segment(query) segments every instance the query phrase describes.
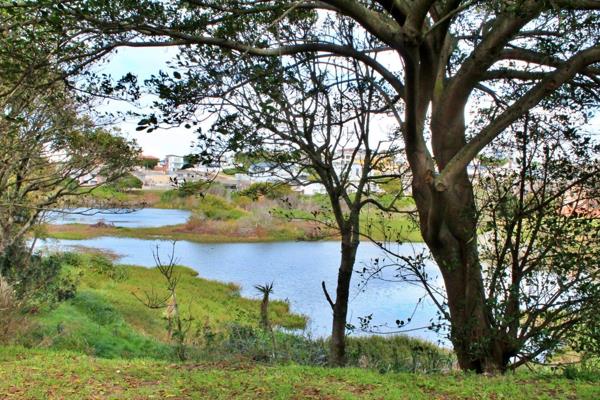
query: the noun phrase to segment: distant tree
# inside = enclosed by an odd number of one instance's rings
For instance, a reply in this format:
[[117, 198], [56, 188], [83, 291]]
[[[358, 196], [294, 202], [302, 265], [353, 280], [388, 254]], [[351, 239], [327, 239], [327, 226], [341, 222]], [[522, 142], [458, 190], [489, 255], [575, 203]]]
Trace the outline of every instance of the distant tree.
[[109, 185], [119, 191], [126, 191], [132, 189], [142, 189], [144, 183], [140, 179], [130, 173], [128, 173], [109, 184]]
[[142, 156], [139, 160], [139, 165], [140, 165], [146, 169], [152, 170], [153, 169], [158, 165], [159, 161], [159, 159], [154, 157]]

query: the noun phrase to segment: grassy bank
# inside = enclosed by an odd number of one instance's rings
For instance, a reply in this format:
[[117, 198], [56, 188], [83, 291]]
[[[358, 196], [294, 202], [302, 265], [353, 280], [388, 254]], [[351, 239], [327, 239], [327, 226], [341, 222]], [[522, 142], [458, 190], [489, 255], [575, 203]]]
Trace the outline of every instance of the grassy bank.
[[94, 358], [76, 353], [45, 350], [29, 350], [18, 347], [0, 347], [0, 399], [135, 399], [147, 398], [206, 399], [409, 399], [413, 400], [426, 399], [596, 399], [600, 397], [600, 388], [595, 382], [573, 381], [551, 375], [511, 375], [496, 377], [486, 377], [458, 374], [432, 375], [402, 373], [381, 374], [363, 369], [332, 369], [287, 365], [275, 367], [241, 362], [201, 363], [175, 365], [167, 362], [144, 359], [125, 360], [119, 359], [111, 360]]
[[[146, 308], [136, 297], [153, 290], [158, 298], [164, 294], [157, 269], [115, 265], [100, 253], [82, 254], [67, 253], [61, 256], [64, 276], [77, 281], [76, 296], [49, 308], [41, 308], [29, 316], [20, 335], [0, 346], [0, 399], [127, 399], [156, 398], [199, 399], [311, 398], [316, 399], [595, 399], [600, 395], [600, 388], [595, 381], [568, 380], [557, 374], [520, 372], [498, 377], [486, 377], [460, 374], [451, 370], [452, 354], [431, 344], [403, 336], [359, 338], [350, 338], [348, 343], [349, 368], [339, 369], [324, 368], [328, 341], [276, 332], [271, 334], [258, 328], [259, 301], [241, 298], [237, 286], [199, 279], [191, 269], [179, 267], [178, 302], [183, 313], [194, 318], [187, 342], [189, 358], [187, 362], [176, 362], [172, 345], [166, 333], [164, 311]], [[270, 317], [274, 324], [290, 328], [302, 327], [306, 321], [300, 316], [291, 314], [286, 303], [272, 301]], [[402, 371], [441, 371], [446, 373], [403, 372]]]
[[312, 240], [309, 234], [310, 227], [303, 229], [300, 224], [288, 223], [284, 221], [266, 226], [251, 225], [243, 221], [215, 221], [193, 218], [184, 224], [151, 228], [128, 228], [103, 225], [87, 225], [79, 224], [57, 225], [47, 225], [41, 228], [38, 234], [42, 237], [73, 240], [81, 240], [104, 236], [124, 237], [147, 239], [183, 240], [202, 243], [249, 242], [289, 241], [304, 240]]
[[[104, 225], [96, 226], [73, 225], [47, 226], [41, 231], [44, 236], [62, 239], [71, 239], [76, 240], [104, 236], [186, 240], [200, 242], [255, 242], [309, 240], [335, 240], [339, 238], [336, 230], [326, 225], [335, 226], [328, 204], [328, 199], [324, 195], [303, 196], [288, 189], [276, 196], [268, 195], [257, 196], [244, 194], [245, 192], [231, 192], [216, 183], [200, 195], [179, 190], [118, 192], [108, 188], [102, 188], [94, 192], [86, 205], [91, 201], [98, 200], [100, 205], [114, 194], [113, 200], [117, 204], [134, 207], [140, 206], [158, 208], [190, 210], [193, 217], [185, 224], [155, 228], [118, 228]], [[383, 214], [372, 207], [366, 207], [361, 217], [361, 225], [364, 233], [374, 240], [384, 240], [416, 242], [423, 240], [412, 220], [405, 214]], [[401, 208], [411, 209], [415, 206], [410, 199], [405, 199]]]
[[[150, 293], [162, 299], [167, 293], [158, 270], [139, 267], [113, 265], [111, 261], [100, 255], [67, 253], [63, 257], [63, 273], [78, 282], [76, 296], [48, 310], [42, 309], [32, 316], [28, 331], [23, 333], [18, 342], [30, 346], [76, 351], [95, 356], [113, 358], [151, 357], [161, 359], [172, 357], [167, 334], [164, 309], [151, 309], [144, 306], [138, 299]], [[225, 330], [230, 323], [246, 326], [258, 326], [259, 316], [259, 301], [240, 296], [238, 287], [232, 284], [225, 284], [198, 278], [196, 272], [186, 267], [176, 267], [175, 273], [179, 275], [178, 292], [178, 302], [183, 314], [193, 318], [190, 337], [197, 333], [210, 332], [216, 335]], [[290, 313], [288, 303], [275, 301], [271, 303], [270, 317], [274, 324], [288, 328], [304, 328], [305, 317]]]
[[[12, 343], [26, 346], [78, 352], [104, 358], [150, 358], [162, 360], [174, 360], [175, 352], [166, 328], [167, 324], [165, 309], [150, 309], [140, 302], [149, 294], [152, 298], [163, 299], [167, 294], [163, 278], [157, 269], [117, 265], [100, 253], [66, 253], [60, 256], [64, 278], [78, 282], [75, 296], [52, 307], [36, 308], [36, 312], [30, 315], [25, 329]], [[184, 267], [176, 267], [175, 272], [178, 276], [177, 301], [182, 317], [191, 319], [186, 338], [189, 358], [199, 360], [221, 360], [242, 359], [273, 363], [293, 362], [308, 365], [323, 365], [327, 362], [328, 340], [289, 334], [278, 330], [272, 333], [259, 329], [260, 301], [241, 297], [238, 286], [200, 279], [195, 271]], [[348, 364], [382, 372], [395, 371], [426, 371], [451, 370], [454, 358], [451, 353], [430, 343], [404, 336], [392, 336], [387, 338], [373, 337], [348, 338]], [[274, 326], [290, 329], [302, 329], [306, 323], [305, 317], [291, 313], [287, 302], [271, 301], [269, 307], [269, 319]]]
[[[99, 225], [68, 224], [64, 225], [45, 225], [39, 230], [38, 235], [43, 238], [49, 238], [73, 240], [82, 240], [105, 236], [147, 239], [183, 240], [201, 243], [254, 242], [292, 241], [336, 240], [340, 237], [332, 233], [324, 236], [314, 234], [315, 225], [304, 222], [291, 222], [282, 220], [264, 226], [248, 223], [244, 220], [238, 221], [214, 221], [195, 218], [184, 224], [152, 228], [130, 228]], [[396, 221], [392, 222], [405, 233], [393, 237], [406, 242], [421, 242], [423, 237], [417, 232], [409, 229], [410, 221]], [[374, 240], [383, 240], [385, 236], [377, 231], [370, 235]]]

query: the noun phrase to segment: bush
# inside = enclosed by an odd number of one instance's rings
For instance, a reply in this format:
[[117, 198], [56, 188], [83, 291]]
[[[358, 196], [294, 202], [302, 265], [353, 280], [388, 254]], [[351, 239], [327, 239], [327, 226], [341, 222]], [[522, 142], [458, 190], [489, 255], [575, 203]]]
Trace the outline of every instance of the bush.
[[74, 297], [76, 290], [76, 282], [72, 276], [61, 273], [63, 258], [56, 254], [44, 257], [38, 254], [30, 255], [26, 249], [20, 246], [15, 246], [5, 250], [0, 257], [0, 274], [12, 287], [17, 298], [22, 300], [26, 299], [30, 308], [34, 310], [44, 305], [50, 305]]
[[5, 279], [0, 276], [0, 344], [6, 344], [11, 341], [21, 332], [24, 327], [23, 321], [25, 316], [22, 310], [22, 303], [18, 300], [12, 287]]
[[207, 194], [200, 201], [197, 210], [209, 219], [220, 220], [238, 219], [248, 214], [247, 213], [221, 198], [213, 195]]
[[252, 205], [253, 201], [250, 197], [241, 195], [238, 195], [234, 197], [234, 204], [238, 207], [245, 209], [249, 208]]
[[194, 182], [185, 182], [180, 185], [175, 191], [176, 191], [178, 197], [186, 197], [203, 194], [206, 189], [207, 189], [208, 183], [204, 181], [198, 181]]
[[[244, 357], [257, 361], [273, 363], [293, 362], [301, 365], [324, 366], [328, 361], [329, 343], [328, 339], [315, 338], [278, 331], [270, 332], [246, 325], [232, 324], [227, 327], [226, 331], [215, 339], [215, 333], [210, 331], [211, 338], [197, 341], [204, 344], [204, 351], [219, 357]], [[428, 373], [451, 370], [455, 358], [452, 353], [427, 342], [399, 335], [387, 338], [374, 336], [370, 337], [347, 338], [347, 348], [348, 366], [371, 369], [381, 372], [424, 372]], [[204, 334], [204, 330], [199, 330], [200, 334]]]
[[290, 195], [292, 191], [290, 186], [286, 184], [275, 183], [265, 182], [251, 184], [248, 188], [238, 192], [239, 196], [246, 196], [254, 200], [256, 200], [263, 196], [269, 199], [274, 200], [281, 199], [285, 197]]
[[562, 368], [563, 376], [568, 379], [573, 380], [582, 380], [596, 382], [600, 381], [600, 359], [596, 358], [585, 360], [579, 364], [569, 365]]
[[226, 327], [225, 331], [217, 333], [204, 327], [197, 330], [196, 343], [201, 345], [200, 352], [217, 359], [242, 357], [256, 361], [271, 363], [282, 363], [293, 362], [303, 365], [327, 365], [327, 346], [324, 340], [312, 340], [303, 336], [290, 334], [278, 331], [271, 332], [251, 326], [238, 324], [231, 324]]
[[347, 342], [348, 365], [377, 370], [381, 372], [437, 372], [451, 369], [454, 359], [453, 354], [427, 342], [401, 335], [387, 337], [374, 336], [366, 337], [348, 337]]
[[110, 184], [111, 187], [120, 192], [125, 191], [132, 189], [142, 189], [144, 183], [140, 179], [135, 176], [131, 174], [126, 174], [126, 175], [118, 179], [114, 182]]

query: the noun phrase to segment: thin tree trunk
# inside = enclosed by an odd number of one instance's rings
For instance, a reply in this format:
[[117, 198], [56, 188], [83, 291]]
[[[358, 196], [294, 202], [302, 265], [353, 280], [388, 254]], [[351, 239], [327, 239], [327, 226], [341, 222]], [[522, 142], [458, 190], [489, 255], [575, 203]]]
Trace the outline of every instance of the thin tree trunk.
[[342, 234], [341, 255], [341, 259], [338, 274], [338, 278], [336, 294], [336, 300], [333, 307], [333, 318], [329, 364], [332, 366], [343, 366], [346, 362], [346, 343], [345, 339], [349, 293], [352, 274], [359, 242], [356, 235], [349, 233]]
[[271, 329], [271, 325], [269, 319], [268, 309], [269, 307], [269, 296], [270, 292], [266, 291], [263, 294], [263, 298], [261, 304], [260, 312], [261, 320], [261, 326], [265, 331], [269, 331]]

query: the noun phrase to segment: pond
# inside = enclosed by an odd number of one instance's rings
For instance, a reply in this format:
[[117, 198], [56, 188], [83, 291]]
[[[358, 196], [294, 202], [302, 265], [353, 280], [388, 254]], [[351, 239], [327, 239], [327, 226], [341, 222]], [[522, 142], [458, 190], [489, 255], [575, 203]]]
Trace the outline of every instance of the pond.
[[[198, 272], [201, 277], [224, 282], [232, 282], [240, 285], [242, 296], [258, 298], [259, 294], [254, 285], [274, 282], [273, 298], [290, 301], [291, 311], [309, 316], [308, 333], [313, 336], [324, 337], [330, 334], [332, 313], [321, 288], [321, 282], [325, 281], [328, 289], [334, 299], [340, 249], [339, 242], [301, 242], [204, 244], [185, 241], [178, 241], [175, 248], [178, 264], [189, 266]], [[430, 299], [418, 300], [424, 297], [424, 290], [418, 286], [382, 280], [371, 280], [366, 286], [362, 286], [360, 275], [354, 274], [348, 316], [348, 322], [360, 327], [359, 317], [372, 316], [372, 325], [387, 325], [392, 328], [381, 328], [386, 331], [398, 331], [394, 321], [412, 319], [406, 329], [409, 335], [433, 341], [439, 340], [437, 334], [426, 329], [413, 329], [428, 326], [437, 313], [433, 303]], [[153, 253], [158, 247], [160, 256], [166, 259], [171, 250], [171, 243], [167, 241], [148, 240], [127, 238], [102, 237], [88, 240], [51, 240], [39, 244], [50, 247], [66, 249], [75, 246], [83, 246], [107, 250], [121, 256], [119, 263], [151, 267], [155, 265]], [[355, 270], [361, 270], [378, 258], [381, 265], [389, 260], [382, 259], [382, 251], [370, 243], [362, 243], [359, 249]], [[424, 249], [423, 244], [403, 244], [395, 250], [405, 255], [411, 255]], [[428, 268], [432, 277], [436, 273], [433, 266], [429, 264]]]
[[159, 227], [169, 225], [176, 225], [185, 223], [191, 215], [190, 211], [185, 210], [146, 208], [137, 210], [97, 209], [75, 208], [51, 212], [46, 215], [46, 222], [53, 224], [82, 224], [93, 225], [101, 222], [118, 227], [137, 228], [142, 228]]

